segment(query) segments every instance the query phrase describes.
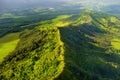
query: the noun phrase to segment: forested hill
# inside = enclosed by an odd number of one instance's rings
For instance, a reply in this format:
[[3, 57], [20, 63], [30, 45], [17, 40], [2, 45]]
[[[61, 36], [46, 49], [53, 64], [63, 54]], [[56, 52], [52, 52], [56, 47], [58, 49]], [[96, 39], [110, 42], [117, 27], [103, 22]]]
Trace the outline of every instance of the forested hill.
[[34, 28], [34, 29], [30, 30], [26, 30], [21, 33], [20, 34], [20, 39], [17, 45], [15, 50], [5, 57], [1, 65], [0, 66], [0, 80], [120, 80], [120, 34], [120, 20], [113, 16], [105, 14], [95, 13], [90, 11], [86, 11], [79, 14], [71, 15], [62, 15], [57, 17], [53, 19], [40, 22], [40, 26]]

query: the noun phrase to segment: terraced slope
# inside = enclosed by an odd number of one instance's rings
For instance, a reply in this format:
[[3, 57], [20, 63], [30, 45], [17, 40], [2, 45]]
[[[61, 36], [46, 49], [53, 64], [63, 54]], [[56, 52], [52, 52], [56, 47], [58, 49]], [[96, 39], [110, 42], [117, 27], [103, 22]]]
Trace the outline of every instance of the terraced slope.
[[120, 35], [119, 37], [120, 29], [120, 20], [113, 16], [108, 15], [104, 14], [98, 14], [93, 12], [87, 11], [77, 15], [68, 15], [60, 16], [55, 19], [41, 22], [41, 23], [40, 27], [37, 27], [33, 30], [27, 30], [20, 34], [20, 41], [17, 46], [15, 50], [5, 58], [0, 67], [0, 79], [3, 80], [17, 80], [15, 79], [22, 80], [118, 80], [120, 79], [119, 74], [120, 76], [120, 51], [119, 47]]

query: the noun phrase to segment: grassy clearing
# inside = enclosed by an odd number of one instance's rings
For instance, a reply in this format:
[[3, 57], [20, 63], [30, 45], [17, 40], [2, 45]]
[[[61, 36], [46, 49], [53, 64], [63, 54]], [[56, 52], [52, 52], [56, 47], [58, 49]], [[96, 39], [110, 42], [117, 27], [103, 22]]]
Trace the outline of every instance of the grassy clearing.
[[1, 38], [0, 39], [0, 62], [2, 62], [3, 58], [7, 55], [14, 50], [19, 40], [19, 33], [12, 33], [10, 34], [9, 34]]
[[5, 37], [0, 38], [0, 44], [3, 43], [9, 42], [15, 40], [19, 38], [19, 33], [13, 33], [9, 34], [4, 36]]

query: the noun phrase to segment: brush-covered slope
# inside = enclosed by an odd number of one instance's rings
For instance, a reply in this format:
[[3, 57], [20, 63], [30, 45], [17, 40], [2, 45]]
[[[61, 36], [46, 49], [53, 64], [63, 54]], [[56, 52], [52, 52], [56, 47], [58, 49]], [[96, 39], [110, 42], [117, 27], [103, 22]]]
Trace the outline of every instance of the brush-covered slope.
[[66, 15], [60, 16], [54, 19], [41, 22], [39, 27], [37, 27], [33, 30], [27, 30], [20, 34], [20, 41], [17, 46], [15, 50], [6, 57], [0, 66], [0, 79], [3, 80], [118, 80], [120, 79], [119, 74], [120, 76], [120, 46], [119, 48], [120, 42], [120, 38], [119, 34], [120, 30], [120, 20], [119, 20], [113, 16], [108, 15], [104, 14], [99, 14], [88, 11], [87, 11], [77, 15]]
[[64, 55], [63, 57], [64, 52], [63, 48], [63, 44], [60, 39], [59, 32], [60, 31], [56, 28], [51, 28], [53, 29], [47, 28], [39, 28], [41, 29], [37, 29], [30, 31], [25, 31], [21, 34], [20, 39], [20, 43], [19, 41], [17, 48], [16, 46], [16, 50], [11, 53], [6, 57], [1, 66], [0, 75], [0, 79], [7, 80], [5, 79], [18, 80], [16, 79], [23, 80], [43, 80], [50, 80], [55, 78], [63, 71], [64, 63]]

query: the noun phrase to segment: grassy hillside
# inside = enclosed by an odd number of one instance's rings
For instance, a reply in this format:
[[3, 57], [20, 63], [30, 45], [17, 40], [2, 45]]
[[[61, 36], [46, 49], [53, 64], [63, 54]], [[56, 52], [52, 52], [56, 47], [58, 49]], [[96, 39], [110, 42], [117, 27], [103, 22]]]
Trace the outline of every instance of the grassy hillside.
[[19, 33], [13, 33], [9, 34], [1, 38], [0, 39], [0, 62], [2, 62], [3, 58], [6, 56], [15, 49], [16, 46], [19, 41]]
[[54, 19], [44, 21], [40, 22], [40, 26], [32, 30], [26, 30], [20, 34], [20, 40], [15, 50], [7, 56], [0, 66], [0, 79], [3, 80], [17, 80], [15, 79], [22, 80], [118, 80], [120, 79], [119, 74], [120, 76], [120, 67], [119, 63], [120, 59], [120, 50], [119, 45], [120, 38], [119, 34], [120, 30], [120, 21], [116, 17], [105, 14], [100, 14], [89, 11], [84, 12], [80, 14], [70, 15], [65, 15], [59, 16]]

